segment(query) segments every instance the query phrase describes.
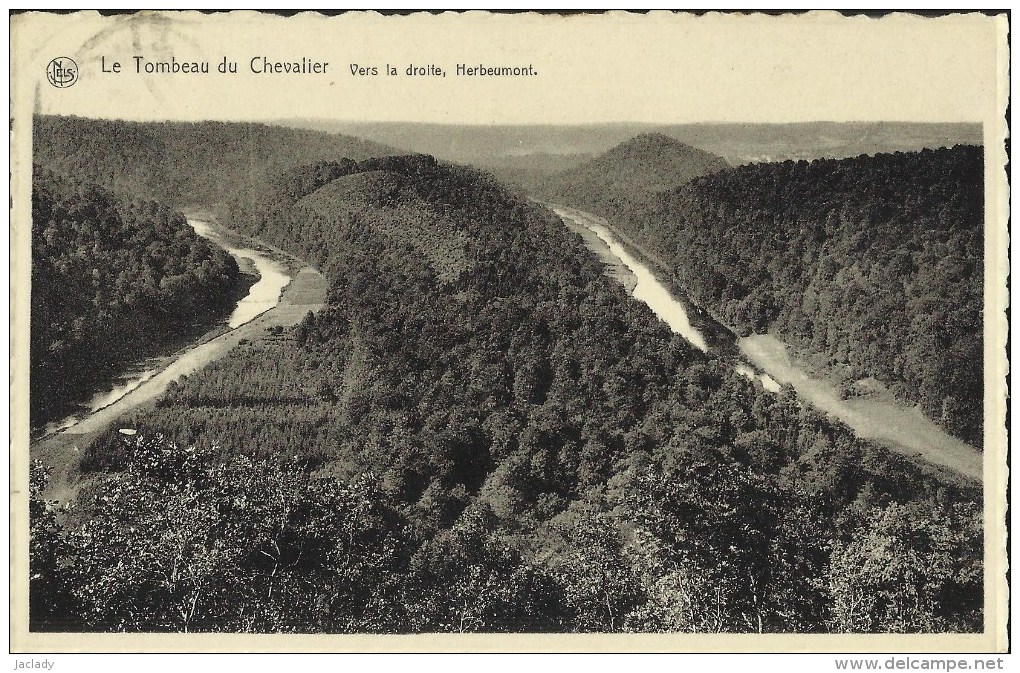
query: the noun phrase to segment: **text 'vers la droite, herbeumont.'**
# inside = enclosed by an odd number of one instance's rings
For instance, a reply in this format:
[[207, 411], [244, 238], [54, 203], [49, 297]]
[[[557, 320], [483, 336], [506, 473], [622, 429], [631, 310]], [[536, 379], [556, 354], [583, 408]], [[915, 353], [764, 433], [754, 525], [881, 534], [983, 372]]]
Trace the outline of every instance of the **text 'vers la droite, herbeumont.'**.
[[[359, 63], [349, 63], [350, 75], [357, 77], [374, 77], [382, 75], [389, 77], [432, 77], [445, 78], [450, 71], [445, 67], [432, 63], [423, 64], [395, 65], [388, 63], [382, 66]], [[533, 64], [499, 65], [457, 63], [452, 72], [456, 77], [524, 77], [537, 76], [538, 72]]]

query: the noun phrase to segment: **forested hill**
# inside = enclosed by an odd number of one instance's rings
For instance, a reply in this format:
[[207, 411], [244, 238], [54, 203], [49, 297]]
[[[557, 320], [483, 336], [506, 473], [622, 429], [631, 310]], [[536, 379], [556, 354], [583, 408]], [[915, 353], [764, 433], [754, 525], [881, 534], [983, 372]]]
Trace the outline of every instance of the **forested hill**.
[[658, 257], [672, 263], [676, 282], [703, 306], [744, 333], [776, 331], [789, 342], [810, 353], [821, 354], [849, 380], [875, 376], [952, 433], [979, 447], [982, 441], [983, 379], [983, 152], [980, 147], [958, 146], [953, 148], [852, 158], [750, 165], [706, 176], [641, 203], [608, 204], [594, 198], [587, 203]]
[[[492, 237], [499, 236], [505, 245], [512, 246], [511, 232], [497, 231], [492, 222], [494, 208], [522, 208], [518, 202], [492, 204], [492, 199], [514, 199], [490, 176], [466, 167], [440, 164], [429, 155], [410, 155], [354, 161], [324, 162], [291, 170], [265, 183], [254, 183], [248, 191], [236, 193], [230, 203], [227, 224], [283, 247], [293, 248], [328, 272], [335, 264], [344, 264], [350, 250], [361, 249], [364, 245], [349, 246], [342, 236], [354, 224], [366, 226], [368, 240], [381, 236], [394, 249], [414, 249], [438, 280], [449, 282], [461, 280], [462, 272], [480, 273], [480, 268], [492, 268], [500, 256], [508, 255]], [[480, 250], [492, 251], [497, 260], [487, 260]], [[479, 246], [477, 239], [484, 238], [487, 245]]]
[[598, 205], [600, 209], [642, 198], [648, 194], [674, 188], [694, 178], [730, 168], [730, 164], [722, 158], [660, 133], [645, 133], [637, 136], [598, 156], [586, 163], [536, 184], [533, 193], [570, 205]]
[[330, 278], [327, 306], [293, 330], [247, 343], [169, 391], [156, 407], [124, 420], [138, 436], [111, 435], [87, 450], [83, 461], [95, 478], [61, 528], [37, 499], [32, 615], [36, 627], [80, 630], [419, 631], [972, 631], [981, 629], [982, 549], [980, 493], [939, 483], [785, 396], [774, 396], [697, 351], [605, 275], [600, 262], [550, 213], [511, 194], [485, 174], [414, 156], [315, 164], [280, 175], [266, 194], [239, 195], [231, 223], [314, 260]]
[[116, 193], [157, 200], [171, 206], [213, 205], [221, 202], [238, 186], [292, 167], [319, 160], [346, 157], [357, 159], [393, 154], [392, 148], [349, 136], [269, 126], [255, 123], [188, 122], [134, 122], [55, 116], [36, 116], [33, 121], [33, 141], [34, 161], [64, 175], [69, 175], [111, 189]]
[[30, 409], [32, 426], [44, 424], [124, 365], [124, 360], [146, 356], [229, 306], [240, 273], [234, 258], [197, 236], [181, 214], [154, 202], [120, 200], [97, 186], [56, 175], [38, 166], [34, 169], [32, 199], [32, 269]]

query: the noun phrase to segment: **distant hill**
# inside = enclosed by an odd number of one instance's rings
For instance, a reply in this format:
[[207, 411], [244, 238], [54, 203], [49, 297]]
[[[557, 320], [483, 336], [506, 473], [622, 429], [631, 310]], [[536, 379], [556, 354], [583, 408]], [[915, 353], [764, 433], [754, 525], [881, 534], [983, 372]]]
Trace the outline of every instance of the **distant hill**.
[[264, 177], [311, 161], [344, 158], [357, 160], [394, 153], [392, 148], [349, 136], [248, 123], [134, 122], [37, 115], [33, 124], [34, 162], [57, 172], [101, 185], [121, 194], [157, 200], [172, 206], [198, 205], [209, 206], [223, 201], [240, 183]]
[[961, 145], [982, 145], [983, 133], [981, 124], [955, 123], [868, 122], [806, 122], [789, 124], [696, 124], [664, 126], [658, 131], [721, 156], [734, 165], [792, 160], [831, 158], [837, 159], [902, 151], [914, 151]]
[[677, 187], [694, 178], [728, 169], [730, 165], [722, 158], [659, 133], [650, 133], [640, 135], [583, 164], [532, 187], [532, 192], [574, 205], [589, 207], [598, 204], [603, 207]]
[[844, 158], [867, 154], [949, 147], [960, 144], [982, 145], [982, 126], [976, 123], [848, 122], [746, 123], [698, 123], [676, 124], [626, 123], [566, 125], [452, 125], [376, 122], [345, 122], [317, 119], [289, 119], [271, 122], [279, 125], [342, 133], [456, 162], [496, 171], [512, 168], [516, 176], [534, 178], [566, 168], [549, 160], [556, 155], [564, 162], [580, 163], [584, 158], [598, 155], [639, 134], [655, 132], [663, 134], [722, 157], [734, 165], [759, 162], [823, 158]]

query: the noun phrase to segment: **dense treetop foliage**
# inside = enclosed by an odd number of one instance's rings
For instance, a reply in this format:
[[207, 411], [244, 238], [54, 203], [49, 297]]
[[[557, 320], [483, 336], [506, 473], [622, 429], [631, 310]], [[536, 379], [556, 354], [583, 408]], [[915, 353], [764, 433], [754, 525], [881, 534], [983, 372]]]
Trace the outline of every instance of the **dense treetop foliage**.
[[718, 318], [743, 333], [774, 331], [802, 350], [821, 355], [849, 381], [867, 377], [878, 379], [950, 432], [979, 447], [982, 441], [983, 377], [983, 153], [980, 147], [960, 146], [948, 149], [824, 160], [750, 165], [701, 177], [662, 194], [593, 199], [585, 186], [561, 192], [561, 198], [572, 205], [595, 210], [669, 267], [675, 282]]
[[209, 206], [222, 202], [238, 185], [297, 166], [323, 159], [350, 157], [358, 159], [392, 153], [391, 148], [349, 136], [248, 123], [197, 122], [132, 122], [57, 116], [36, 116], [33, 120], [33, 143], [34, 161], [64, 175], [74, 176], [110, 189], [116, 193], [156, 200], [169, 205], [183, 207], [198, 204]]
[[32, 283], [30, 373], [31, 423], [35, 426], [45, 423], [121, 367], [125, 361], [149, 355], [228, 307], [240, 274], [236, 263], [228, 254], [196, 235], [181, 214], [155, 202], [121, 200], [95, 185], [62, 177], [37, 166], [33, 176], [32, 211]]
[[36, 628], [93, 630], [360, 631], [970, 631], [982, 629], [980, 493], [941, 483], [798, 404], [793, 396], [767, 393], [685, 342], [602, 272], [601, 265], [554, 216], [510, 194], [485, 174], [415, 156], [356, 162], [323, 162], [290, 171], [233, 199], [231, 224], [320, 264], [331, 282], [326, 308], [292, 329], [244, 345], [171, 389], [157, 405], [121, 422], [139, 430], [133, 438], [111, 433], [88, 449], [83, 462], [92, 478], [62, 525], [37, 496], [33, 556], [33, 618]]

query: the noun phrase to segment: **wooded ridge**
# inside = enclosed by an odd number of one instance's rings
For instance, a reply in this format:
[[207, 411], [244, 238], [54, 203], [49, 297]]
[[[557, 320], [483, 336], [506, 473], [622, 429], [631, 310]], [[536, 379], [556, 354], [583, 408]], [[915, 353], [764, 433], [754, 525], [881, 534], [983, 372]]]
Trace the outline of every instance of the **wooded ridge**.
[[[41, 629], [154, 631], [353, 632], [515, 631], [962, 632], [982, 630], [981, 492], [941, 483], [784, 395], [769, 394], [685, 342], [604, 274], [601, 265], [553, 215], [508, 190], [484, 173], [417, 155], [364, 160], [330, 159], [239, 184], [229, 200], [229, 224], [317, 264], [331, 281], [325, 309], [295, 328], [246, 344], [175, 387], [154, 407], [124, 420], [138, 435], [108, 434], [86, 451], [87, 484], [64, 522], [37, 496], [33, 501], [33, 625]], [[45, 473], [35, 471], [36, 496]]]
[[[606, 217], [626, 235], [669, 265], [668, 272], [694, 301], [743, 334], [774, 332], [805, 353], [824, 355], [825, 367], [841, 376], [848, 396], [858, 393], [855, 381], [871, 377], [888, 386], [900, 399], [915, 405], [949, 432], [981, 448], [983, 414], [983, 151], [979, 146], [958, 147], [842, 159], [753, 164], [696, 177], [665, 191], [656, 181], [623, 193], [592, 191], [588, 183], [557, 183], [557, 199]], [[622, 174], [640, 175], [630, 164], [617, 166]]]

